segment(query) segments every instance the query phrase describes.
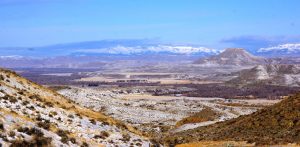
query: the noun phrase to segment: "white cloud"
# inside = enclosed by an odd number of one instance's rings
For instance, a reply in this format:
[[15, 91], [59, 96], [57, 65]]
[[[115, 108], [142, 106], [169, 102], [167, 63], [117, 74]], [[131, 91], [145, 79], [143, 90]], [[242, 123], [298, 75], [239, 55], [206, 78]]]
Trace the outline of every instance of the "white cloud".
[[149, 52], [158, 53], [163, 52], [167, 52], [179, 54], [186, 54], [205, 53], [218, 53], [219, 51], [215, 49], [212, 49], [204, 47], [200, 47], [184, 46], [178, 46], [162, 45], [159, 45], [155, 46], [150, 46], [144, 47], [138, 46], [132, 47], [120, 46], [116, 46], [111, 48], [93, 49], [88, 49], [78, 50], [79, 52], [92, 53], [101, 53], [120, 54], [132, 54]]
[[288, 50], [286, 51], [291, 52], [300, 51], [300, 43], [296, 43], [294, 44], [291, 43], [287, 44], [283, 44], [271, 47], [263, 48], [261, 48], [257, 51], [261, 52], [265, 52], [275, 50]]

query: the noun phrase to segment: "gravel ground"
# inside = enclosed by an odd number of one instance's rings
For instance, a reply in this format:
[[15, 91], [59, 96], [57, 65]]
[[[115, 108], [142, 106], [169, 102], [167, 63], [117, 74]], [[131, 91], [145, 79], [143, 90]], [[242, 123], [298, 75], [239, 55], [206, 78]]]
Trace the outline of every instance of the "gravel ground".
[[[220, 121], [231, 119], [242, 115], [249, 114], [257, 110], [257, 108], [251, 107], [235, 107], [222, 105], [216, 103], [225, 102], [227, 100], [220, 98], [195, 98], [189, 97], [155, 96], [144, 94], [117, 94], [113, 93], [114, 89], [110, 90], [100, 90], [89, 88], [70, 87], [72, 88], [60, 90], [58, 92], [79, 104], [84, 106], [106, 114], [120, 120], [124, 121], [145, 131], [151, 131], [160, 132], [160, 126], [167, 126], [173, 128], [177, 121], [182, 119], [202, 110], [203, 108], [208, 107], [215, 111], [220, 113], [221, 117], [211, 122], [191, 125], [193, 126], [208, 125]], [[176, 130], [184, 130], [194, 128], [190, 126], [183, 126], [183, 128]]]

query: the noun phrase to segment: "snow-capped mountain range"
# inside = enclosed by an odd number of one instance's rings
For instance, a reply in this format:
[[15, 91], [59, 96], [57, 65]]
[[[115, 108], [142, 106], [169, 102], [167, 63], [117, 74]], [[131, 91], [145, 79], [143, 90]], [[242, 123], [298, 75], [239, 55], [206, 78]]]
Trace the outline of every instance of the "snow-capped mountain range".
[[219, 50], [204, 46], [198, 45], [176, 44], [172, 44], [156, 42], [151, 40], [103, 40], [101, 41], [92, 41], [71, 43], [59, 44], [46, 46], [36, 47], [16, 47], [0, 48], [0, 56], [9, 56], [14, 55], [30, 57], [49, 57], [62, 56], [77, 55], [75, 56], [84, 55], [120, 55], [155, 54], [164, 54], [187, 55], [196, 55], [203, 56], [212, 55], [216, 54], [220, 52]]
[[223, 53], [223, 48], [219, 48], [217, 49], [203, 45], [177, 44], [163, 43], [156, 41], [144, 39], [145, 40], [111, 40], [93, 41], [69, 43], [52, 45], [37, 47], [16, 47], [0, 48], [0, 65], [4, 67], [67, 67], [75, 67], [92, 62], [111, 62], [124, 60], [152, 62], [189, 62], [191, 63], [199, 59], [196, 63], [215, 64], [226, 64], [243, 66], [244, 65], [255, 65], [264, 62], [264, 59], [255, 57], [256, 56], [272, 58], [277, 57], [281, 57], [278, 59], [269, 61], [282, 63], [282, 61], [290, 63], [294, 63], [294, 61], [286, 61], [287, 58], [293, 57], [300, 58], [300, 43], [295, 43], [283, 44], [257, 49], [233, 50]]
[[283, 44], [275, 46], [263, 48], [261, 48], [257, 51], [260, 52], [264, 52], [273, 51], [288, 50], [286, 51], [293, 53], [291, 52], [295, 52], [300, 51], [300, 43], [292, 44], [293, 43], [289, 43], [287, 44]]
[[[159, 54], [182, 55], [197, 55], [200, 57], [216, 55], [220, 53], [224, 48], [216, 48], [204, 45], [182, 44], [163, 43], [155, 40], [147, 39], [128, 39], [126, 40], [122, 39], [120, 40], [110, 40], [92, 41], [58, 44], [45, 46], [35, 47], [4, 47], [0, 48], [0, 55], [4, 58], [8, 57], [19, 58], [22, 56], [27, 57], [40, 57], [38, 58], [46, 57], [65, 56], [74, 55], [78, 56], [91, 55], [136, 55]], [[285, 44], [281, 44], [268, 46], [257, 48], [246, 48], [246, 50], [255, 55], [270, 57], [291, 56], [300, 56], [300, 43], [287, 43]]]
[[105, 48], [93, 49], [84, 49], [76, 50], [77, 52], [82, 53], [95, 53], [114, 54], [126, 54], [128, 55], [133, 54], [152, 53], [162, 53], [181, 54], [188, 54], [186, 55], [193, 54], [199, 54], [203, 53], [210, 54], [216, 54], [219, 52], [218, 50], [204, 47], [179, 45], [166, 45], [146, 46], [127, 46], [117, 45], [117, 46]]
[[258, 49], [255, 53], [263, 56], [272, 57], [281, 57], [294, 56], [299, 57], [300, 55], [300, 43], [287, 43], [285, 44], [280, 44], [275, 46], [271, 46]]

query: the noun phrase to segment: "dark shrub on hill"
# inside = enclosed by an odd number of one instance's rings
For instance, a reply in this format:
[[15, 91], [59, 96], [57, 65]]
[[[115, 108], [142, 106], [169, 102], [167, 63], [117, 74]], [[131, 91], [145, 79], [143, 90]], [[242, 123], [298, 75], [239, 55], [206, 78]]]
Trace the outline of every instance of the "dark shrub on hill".
[[235, 119], [229, 120], [224, 122], [220, 122], [213, 125], [198, 128], [181, 132], [174, 134], [166, 136], [163, 141], [168, 144], [176, 144], [199, 141], [222, 141], [226, 140], [237, 141], [246, 141], [251, 143], [254, 142], [258, 145], [270, 145], [279, 144], [296, 143], [300, 144], [300, 94], [297, 94], [288, 98], [287, 98], [281, 102], [258, 111], [252, 114], [244, 116], [241, 116]]

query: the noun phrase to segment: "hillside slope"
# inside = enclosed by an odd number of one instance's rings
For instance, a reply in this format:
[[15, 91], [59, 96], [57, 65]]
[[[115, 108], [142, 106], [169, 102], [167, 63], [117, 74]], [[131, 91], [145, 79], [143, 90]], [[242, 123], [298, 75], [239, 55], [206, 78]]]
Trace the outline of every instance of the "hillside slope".
[[252, 114], [238, 117], [238, 118], [218, 123], [208, 126], [204, 127], [200, 127], [195, 129], [168, 135], [163, 141], [167, 144], [172, 145], [186, 143], [190, 142], [205, 141], [246, 141], [249, 143], [256, 143], [256, 145], [270, 145], [279, 144], [296, 143], [300, 144], [300, 94], [297, 94], [286, 99], [281, 102], [274, 105], [258, 111]]
[[206, 58], [198, 59], [200, 60], [195, 61], [195, 64], [212, 65], [222, 65], [241, 66], [245, 66], [261, 64], [265, 63], [265, 59], [260, 57], [257, 57], [251, 54], [245, 50], [240, 48], [229, 48], [217, 55]]
[[254, 67], [250, 69], [245, 69], [238, 73], [238, 77], [228, 81], [229, 83], [238, 84], [247, 84], [260, 83], [276, 85], [289, 86], [299, 86], [300, 84], [300, 65], [296, 64], [290, 65], [292, 64], [270, 64], [266, 65], [259, 65]]
[[137, 135], [139, 133], [133, 128], [100, 113], [81, 107], [66, 99], [57, 93], [29, 81], [8, 70], [0, 69], [0, 146], [32, 146], [36, 145], [45, 146], [101, 146], [112, 145], [127, 146], [134, 145], [138, 146], [145, 145], [149, 145], [150, 141]]

